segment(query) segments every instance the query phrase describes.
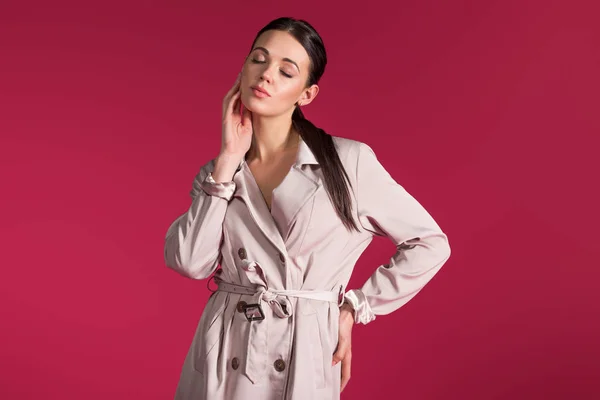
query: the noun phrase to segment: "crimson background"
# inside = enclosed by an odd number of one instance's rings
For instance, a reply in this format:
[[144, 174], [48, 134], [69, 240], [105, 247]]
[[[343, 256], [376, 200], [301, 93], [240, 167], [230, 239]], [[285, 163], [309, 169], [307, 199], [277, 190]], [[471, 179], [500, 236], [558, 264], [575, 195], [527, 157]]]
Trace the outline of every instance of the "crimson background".
[[[354, 329], [352, 377], [342, 399], [590, 399], [600, 397], [598, 265], [598, 73], [600, 65], [598, 9], [584, 3], [560, 1], [459, 1], [279, 2], [275, 1], [203, 3], [190, 1], [0, 2], [0, 165], [2, 171], [0, 313], [0, 397], [8, 399], [172, 399], [182, 363], [208, 294], [205, 281], [186, 280], [163, 266], [163, 238], [169, 223], [189, 207], [189, 191], [197, 169], [220, 150], [220, 102], [235, 78], [256, 31], [271, 19], [285, 14], [309, 20], [323, 36], [330, 58], [317, 101], [305, 109], [308, 117], [330, 133], [368, 142], [389, 171], [431, 212], [450, 238], [453, 254], [444, 268], [414, 300], [397, 312]], [[358, 287], [395, 249], [386, 240], [376, 240], [358, 263], [349, 288]]]

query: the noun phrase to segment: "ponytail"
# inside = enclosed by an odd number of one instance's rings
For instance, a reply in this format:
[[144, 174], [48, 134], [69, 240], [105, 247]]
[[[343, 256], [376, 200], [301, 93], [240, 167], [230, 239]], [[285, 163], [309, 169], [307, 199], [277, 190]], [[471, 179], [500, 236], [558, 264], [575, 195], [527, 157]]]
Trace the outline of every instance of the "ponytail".
[[315, 156], [321, 167], [325, 188], [338, 216], [344, 225], [348, 230], [352, 229], [359, 231], [358, 227], [352, 215], [352, 206], [349, 189], [350, 181], [348, 176], [343, 166], [331, 135], [327, 134], [323, 129], [317, 127], [304, 117], [305, 116], [297, 105], [292, 115], [292, 121], [293, 125]]

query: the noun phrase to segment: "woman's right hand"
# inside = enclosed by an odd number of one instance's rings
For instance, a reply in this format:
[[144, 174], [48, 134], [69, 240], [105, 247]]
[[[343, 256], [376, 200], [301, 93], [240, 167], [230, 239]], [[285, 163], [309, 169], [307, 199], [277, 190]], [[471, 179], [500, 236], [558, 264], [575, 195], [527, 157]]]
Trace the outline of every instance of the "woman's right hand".
[[244, 158], [251, 145], [253, 131], [250, 111], [244, 108], [243, 113], [240, 113], [241, 100], [240, 90], [241, 72], [238, 76], [234, 85], [228, 92], [223, 101], [222, 134], [222, 142], [221, 151], [218, 157], [216, 157], [214, 169], [212, 175], [216, 182], [227, 182], [231, 181], [237, 168]]
[[221, 154], [230, 158], [234, 159], [239, 157], [240, 162], [250, 147], [253, 133], [251, 117], [251, 112], [244, 107], [243, 112], [240, 114], [241, 98], [240, 90], [241, 82], [241, 72], [237, 78], [234, 85], [228, 92], [224, 98], [223, 103], [222, 140]]

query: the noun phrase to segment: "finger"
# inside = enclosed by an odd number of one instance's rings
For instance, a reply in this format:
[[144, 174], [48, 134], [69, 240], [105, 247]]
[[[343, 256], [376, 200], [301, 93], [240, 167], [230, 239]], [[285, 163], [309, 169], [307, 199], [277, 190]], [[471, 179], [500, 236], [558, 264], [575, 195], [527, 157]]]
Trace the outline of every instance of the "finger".
[[225, 112], [225, 116], [227, 117], [233, 114], [236, 104], [240, 96], [240, 92], [238, 89], [231, 97], [228, 102], [226, 106]]
[[251, 123], [251, 118], [252, 114], [251, 111], [244, 107], [243, 109], [242, 116], [242, 125], [245, 126], [249, 126]]
[[240, 86], [241, 80], [241, 72], [236, 79], [236, 80], [234, 84], [226, 94], [223, 101], [224, 105], [227, 105], [232, 97], [233, 97], [238, 90]]
[[332, 359], [332, 365], [334, 365], [343, 360], [347, 353], [351, 351], [351, 344], [349, 340], [347, 340], [343, 337], [341, 337], [338, 341], [337, 347]]
[[234, 84], [229, 91], [228, 94], [230, 96], [236, 92], [240, 85], [241, 81], [241, 73], [239, 73], [234, 83]]
[[235, 84], [226, 95], [223, 100], [223, 104], [226, 106], [236, 94], [240, 89], [239, 84]]
[[332, 366], [336, 365], [339, 362], [343, 360], [346, 354], [348, 348], [348, 344], [344, 341], [339, 341], [338, 345], [338, 349], [336, 351], [333, 355], [332, 360]]
[[350, 380], [351, 372], [351, 355], [349, 352], [342, 362], [341, 381], [341, 387], [340, 391], [342, 391]]

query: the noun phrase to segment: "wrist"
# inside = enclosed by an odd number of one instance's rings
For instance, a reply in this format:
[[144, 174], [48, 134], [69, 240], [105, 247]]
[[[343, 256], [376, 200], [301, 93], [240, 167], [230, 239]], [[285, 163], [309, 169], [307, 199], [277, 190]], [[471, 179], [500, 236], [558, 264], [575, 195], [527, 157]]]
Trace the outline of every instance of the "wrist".
[[227, 182], [231, 181], [240, 163], [244, 156], [233, 155], [225, 153], [220, 153], [216, 158], [214, 162], [214, 168], [212, 172], [213, 178], [218, 182]]
[[346, 312], [351, 316], [354, 321], [355, 318], [355, 311], [351, 304], [349, 302], [345, 301], [344, 301], [340, 308], [341, 313], [342, 312]]
[[232, 163], [236, 165], [237, 166], [242, 160], [245, 156], [245, 153], [241, 153], [241, 154], [222, 151], [221, 151], [215, 159], [225, 163]]

